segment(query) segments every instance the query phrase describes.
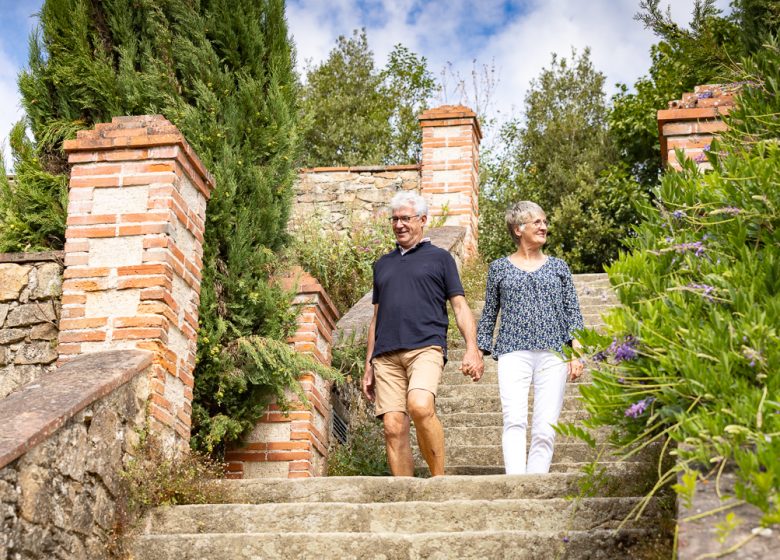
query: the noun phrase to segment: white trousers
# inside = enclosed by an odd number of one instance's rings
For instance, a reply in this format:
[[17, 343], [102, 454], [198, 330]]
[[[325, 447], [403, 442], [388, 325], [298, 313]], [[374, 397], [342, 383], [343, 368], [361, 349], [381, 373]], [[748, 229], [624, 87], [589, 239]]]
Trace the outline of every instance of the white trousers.
[[[503, 413], [503, 431], [502, 444], [506, 474], [547, 473], [551, 464], [555, 435], [553, 425], [557, 423], [562, 407], [568, 369], [566, 364], [559, 355], [550, 351], [517, 351], [502, 355], [498, 359], [498, 380]], [[531, 442], [526, 466], [526, 447], [529, 389], [532, 382], [534, 387], [534, 397]]]

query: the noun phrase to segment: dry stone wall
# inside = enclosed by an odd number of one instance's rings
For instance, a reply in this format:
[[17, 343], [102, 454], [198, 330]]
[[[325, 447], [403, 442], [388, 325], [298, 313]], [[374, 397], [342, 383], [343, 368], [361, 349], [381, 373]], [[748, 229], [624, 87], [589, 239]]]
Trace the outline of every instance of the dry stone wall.
[[58, 253], [19, 253], [15, 254], [0, 254], [0, 400], [25, 384], [35, 380], [45, 373], [51, 371], [57, 358], [57, 344], [62, 278], [62, 256]]
[[338, 167], [305, 169], [300, 171], [298, 181], [295, 186], [295, 197], [290, 222], [291, 228], [317, 217], [336, 231], [344, 231], [350, 228], [352, 224], [369, 221], [386, 208], [390, 200], [397, 192], [407, 190], [420, 192], [420, 173], [419, 166], [387, 166], [385, 167]]
[[121, 515], [124, 491], [121, 471], [137, 442], [145, 423], [149, 386], [148, 373], [153, 361], [151, 352], [131, 350], [88, 355], [74, 361], [36, 383], [29, 384], [0, 402], [0, 558], [11, 560], [46, 559], [108, 559]]

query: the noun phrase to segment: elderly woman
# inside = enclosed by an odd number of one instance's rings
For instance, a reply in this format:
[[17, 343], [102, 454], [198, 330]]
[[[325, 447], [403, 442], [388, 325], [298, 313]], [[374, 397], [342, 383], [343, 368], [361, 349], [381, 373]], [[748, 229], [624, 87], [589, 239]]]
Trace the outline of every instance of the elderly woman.
[[[523, 201], [510, 206], [506, 213], [507, 228], [517, 247], [513, 254], [496, 260], [489, 267], [484, 310], [478, 328], [478, 347], [486, 354], [492, 354], [498, 361], [499, 388], [503, 412], [503, 454], [507, 474], [547, 473], [551, 464], [555, 434], [553, 426], [557, 423], [562, 406], [567, 377], [575, 381], [582, 373], [583, 367], [579, 360], [565, 361], [561, 355], [564, 345], [580, 346], [572, 334], [583, 327], [583, 321], [570, 270], [563, 260], [545, 255], [542, 250], [547, 240], [548, 224], [543, 208], [532, 202]], [[526, 437], [529, 388], [532, 382], [534, 387], [534, 407], [531, 443], [526, 465]], [[493, 333], [499, 309], [502, 315], [495, 347], [493, 343]]]

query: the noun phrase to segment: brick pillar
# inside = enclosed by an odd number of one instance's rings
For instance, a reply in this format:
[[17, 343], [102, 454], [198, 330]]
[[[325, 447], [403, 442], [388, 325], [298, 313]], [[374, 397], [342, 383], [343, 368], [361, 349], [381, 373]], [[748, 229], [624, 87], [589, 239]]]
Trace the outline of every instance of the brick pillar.
[[[292, 391], [288, 391], [287, 396], [290, 401], [290, 410], [286, 414], [275, 404], [271, 404], [262, 418], [241, 445], [225, 452], [229, 478], [305, 478], [325, 475], [331, 422], [330, 383], [314, 373], [305, 373], [299, 378], [305, 396], [309, 404], [305, 406]], [[299, 310], [297, 331], [288, 341], [299, 352], [310, 355], [322, 364], [330, 365], [332, 356], [331, 350], [338, 312], [318, 281], [299, 268], [280, 280], [284, 287], [291, 290], [295, 288], [297, 294], [293, 303]]]
[[479, 145], [482, 137], [480, 127], [475, 113], [465, 106], [443, 106], [426, 111], [418, 117], [423, 131], [421, 177], [421, 194], [430, 202], [432, 218], [443, 215], [446, 209], [446, 219], [443, 225], [466, 227], [465, 242], [469, 255], [477, 251], [479, 208], [478, 204], [479, 186]]
[[62, 308], [58, 349], [61, 363], [82, 354], [112, 349], [140, 348], [157, 352], [151, 382], [150, 420], [152, 429], [162, 436], [166, 444], [189, 442], [190, 434], [199, 297], [201, 278], [206, 203], [214, 186], [213, 179], [178, 130], [161, 116], [115, 117], [111, 123], [99, 124], [92, 130], [79, 132], [76, 139], [64, 143], [72, 167], [69, 187]]
[[681, 167], [674, 150], [681, 149], [687, 158], [693, 159], [700, 167], [708, 169], [712, 166], [706, 161], [705, 152], [717, 134], [727, 130], [727, 125], [722, 121], [722, 116], [727, 114], [734, 105], [734, 97], [740, 86], [736, 85], [706, 85], [696, 86], [693, 93], [685, 93], [680, 100], [669, 101], [669, 109], [659, 110], [657, 114], [662, 162], [678, 171]]

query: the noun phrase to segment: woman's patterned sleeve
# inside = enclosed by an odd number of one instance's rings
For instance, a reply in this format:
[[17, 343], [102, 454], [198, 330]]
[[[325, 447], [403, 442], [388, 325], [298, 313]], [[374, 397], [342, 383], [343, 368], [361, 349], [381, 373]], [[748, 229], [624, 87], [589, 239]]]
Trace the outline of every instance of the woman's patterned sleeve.
[[576, 331], [584, 328], [584, 323], [578, 299], [571, 272], [568, 266], [565, 262], [561, 261], [563, 265], [564, 271], [562, 277], [562, 297], [565, 321], [567, 321], [567, 331], [571, 339], [575, 338], [574, 334]]
[[494, 261], [489, 268], [486, 288], [484, 308], [478, 325], [477, 334], [477, 341], [479, 349], [488, 354], [492, 353], [493, 343], [493, 334], [498, 313], [500, 307], [499, 284], [499, 277], [497, 261]]

